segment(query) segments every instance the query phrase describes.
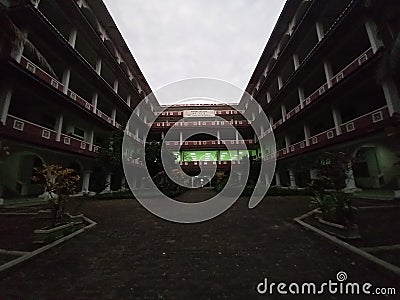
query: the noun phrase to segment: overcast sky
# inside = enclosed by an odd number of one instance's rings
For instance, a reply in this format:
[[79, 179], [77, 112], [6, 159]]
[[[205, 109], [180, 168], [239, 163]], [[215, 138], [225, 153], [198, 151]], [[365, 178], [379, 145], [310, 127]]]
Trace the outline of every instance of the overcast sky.
[[[153, 91], [171, 82], [183, 79], [197, 77], [209, 77], [227, 81], [241, 88], [245, 89], [283, 7], [286, 0], [114, 0], [104, 0], [122, 34]], [[240, 99], [232, 99], [233, 103]]]

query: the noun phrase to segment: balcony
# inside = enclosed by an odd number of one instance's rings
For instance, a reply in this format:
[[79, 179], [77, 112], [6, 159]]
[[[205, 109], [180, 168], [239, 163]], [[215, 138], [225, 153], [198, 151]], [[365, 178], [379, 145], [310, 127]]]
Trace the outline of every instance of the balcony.
[[239, 121], [235, 120], [236, 121], [209, 121], [187, 122], [155, 122], [152, 124], [147, 124], [154, 130], [160, 129], [158, 130], [168, 129], [172, 127], [173, 125], [177, 129], [194, 128], [207, 126], [208, 127], [232, 127], [230, 126], [239, 127], [247, 127], [251, 125], [251, 122], [246, 120]]
[[308, 141], [304, 140], [271, 154], [267, 155], [266, 159], [270, 160], [276, 157], [278, 160], [283, 159], [319, 148], [324, 147], [361, 136], [365, 136], [366, 133], [373, 132], [383, 128], [387, 125], [387, 121], [391, 121], [391, 119], [387, 105], [383, 107], [356, 118], [341, 125], [340, 128], [341, 133], [337, 134], [336, 128], [332, 128], [311, 137], [310, 137]]
[[[243, 110], [215, 110], [215, 114], [219, 116], [220, 116], [239, 115], [244, 114], [245, 111]], [[155, 113], [155, 115], [163, 117], [169, 117], [167, 116], [178, 117], [182, 117], [183, 115], [183, 111], [165, 111], [161, 112]]]
[[182, 142], [176, 141], [166, 141], [165, 144], [168, 148], [172, 149], [189, 148], [222, 148], [224, 144], [225, 145], [242, 145], [251, 146], [257, 144], [252, 140], [243, 140], [239, 141], [235, 140], [211, 140], [207, 141], [187, 141], [180, 143]]
[[86, 142], [61, 133], [59, 142], [57, 139], [57, 132], [28, 121], [19, 118], [11, 115], [8, 115], [5, 127], [0, 129], [1, 133], [7, 136], [28, 142], [29, 143], [34, 143], [43, 146], [60, 150], [79, 154], [94, 157], [100, 148], [95, 145], [92, 146]]
[[[62, 93], [64, 93], [64, 85], [40, 68], [26, 58], [22, 56], [20, 65], [40, 79], [48, 84], [53, 88]], [[85, 100], [74, 92], [68, 89], [66, 95], [72, 100], [77, 103], [82, 107], [92, 114], [95, 114], [101, 118], [108, 123], [119, 129], [123, 127], [119, 124], [113, 122], [113, 119], [103, 112], [97, 109], [95, 110], [91, 103]]]
[[205, 162], [205, 161], [185, 162], [181, 162], [179, 163], [183, 170], [195, 170], [200, 168], [215, 168], [215, 167], [219, 170], [230, 170], [232, 165], [240, 165], [242, 161], [236, 161], [232, 160], [234, 161], [211, 161]]
[[330, 79], [331, 85], [330, 88], [327, 82], [323, 85], [293, 109], [286, 114], [286, 120], [281, 119], [272, 126], [274, 130], [278, 128], [287, 121], [299, 113], [306, 108], [312, 103], [315, 103], [321, 100], [322, 96], [329, 90], [334, 87], [343, 80], [349, 76], [358, 69], [375, 56], [371, 47], [352, 62], [337, 74]]

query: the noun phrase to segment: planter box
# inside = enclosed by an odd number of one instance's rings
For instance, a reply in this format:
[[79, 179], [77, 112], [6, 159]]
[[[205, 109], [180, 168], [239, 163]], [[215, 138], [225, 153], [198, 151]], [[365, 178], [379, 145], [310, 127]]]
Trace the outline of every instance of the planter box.
[[34, 243], [46, 244], [56, 240], [65, 236], [71, 233], [75, 230], [75, 227], [73, 223], [66, 223], [68, 224], [61, 225], [53, 228], [47, 229], [42, 229], [34, 230]]
[[84, 220], [84, 216], [83, 214], [73, 215], [72, 215], [68, 213], [66, 214], [65, 214], [67, 221], [74, 224], [75, 225], [79, 225], [83, 224]]
[[320, 217], [316, 217], [316, 218], [319, 223], [319, 227], [324, 231], [331, 234], [343, 239], [357, 239], [361, 238], [359, 231], [358, 225], [354, 225], [350, 228], [336, 223], [326, 221]]

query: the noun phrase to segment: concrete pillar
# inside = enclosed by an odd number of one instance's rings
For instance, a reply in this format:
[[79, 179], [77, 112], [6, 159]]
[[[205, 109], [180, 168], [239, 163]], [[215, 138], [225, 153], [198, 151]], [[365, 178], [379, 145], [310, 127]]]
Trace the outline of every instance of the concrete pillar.
[[400, 101], [398, 88], [396, 86], [395, 82], [391, 79], [387, 79], [382, 83], [382, 87], [389, 112], [390, 116], [392, 116], [395, 112], [399, 113], [400, 111]]
[[161, 132], [161, 140], [164, 140], [165, 136], [165, 133], [163, 132]]
[[324, 34], [325, 35], [323, 26], [321, 22], [316, 22], [316, 29], [318, 40], [319, 41], [320, 41], [324, 38]]
[[293, 54], [293, 59], [294, 69], [297, 70], [300, 66], [300, 61], [298, 56], [295, 52], [295, 54]]
[[82, 188], [81, 192], [82, 194], [86, 194], [89, 193], [89, 188], [91, 173], [91, 171], [84, 171], [82, 183]]
[[265, 185], [268, 186], [270, 182], [269, 176], [268, 173], [265, 173], [265, 177], [264, 175], [265, 181]]
[[368, 19], [365, 23], [365, 29], [366, 29], [369, 40], [374, 53], [376, 53], [380, 47], [383, 47], [383, 43], [381, 39], [380, 39], [378, 35], [378, 31], [376, 23], [370, 19]]
[[332, 108], [332, 114], [335, 126], [336, 134], [338, 135], [342, 134], [341, 126], [342, 124], [342, 120], [341, 115], [339, 110], [335, 108]]
[[61, 139], [62, 130], [63, 126], [63, 116], [61, 113], [57, 118], [55, 126], [56, 136], [56, 141], [60, 141]]
[[304, 104], [303, 101], [305, 100], [305, 96], [304, 91], [302, 88], [298, 88], [298, 92], [299, 100], [301, 108], [304, 108]]
[[236, 129], [235, 133], [236, 135], [236, 144], [240, 143], [239, 142], [239, 133]]
[[324, 63], [324, 69], [326, 80], [327, 84], [328, 82], [328, 87], [332, 87], [332, 83], [333, 73], [331, 65], [328, 61], [325, 60]]
[[274, 122], [274, 120], [272, 116], [269, 116], [269, 120], [271, 127], [273, 126]]
[[125, 176], [122, 176], [121, 183], [121, 189], [119, 190], [124, 191], [126, 191], [127, 190], [126, 185], [126, 181]]
[[94, 113], [97, 113], [98, 96], [98, 94], [99, 93], [95, 92], [92, 97], [91, 104], [92, 104], [92, 108]]
[[303, 128], [304, 132], [306, 146], [310, 146], [310, 140], [311, 136], [309, 127], [308, 126], [304, 124]]
[[1, 122], [4, 126], [6, 123], [6, 121], [9, 110], [10, 105], [13, 91], [11, 87], [5, 87], [5, 89], [0, 91], [0, 124]]
[[[11, 54], [12, 59], [13, 58], [19, 63], [21, 62], [22, 54], [23, 56], [24, 47], [24, 43], [22, 42], [23, 43], [18, 43], [18, 46], [14, 48]], [[27, 39], [28, 34], [27, 34], [26, 30], [22, 30], [22, 33], [24, 37], [24, 40]]]
[[71, 71], [68, 67], [63, 73], [62, 77], [63, 91], [64, 94], [67, 94], [68, 92], [70, 80], [70, 77]]
[[112, 119], [113, 125], [117, 124], [116, 123], [116, 109], [115, 107], [112, 111], [111, 117]]
[[278, 89], [280, 90], [283, 86], [283, 81], [282, 76], [279, 75], [277, 79], [278, 81]]
[[96, 62], [96, 67], [95, 69], [97, 74], [100, 75], [101, 75], [102, 63], [102, 61], [100, 57]]
[[94, 130], [90, 130], [87, 138], [87, 143], [89, 143], [89, 151], [92, 151], [93, 150], [94, 142]]
[[71, 30], [68, 41], [72, 48], [75, 48], [76, 44], [77, 34], [77, 28], [76, 30], [75, 28]]
[[270, 92], [267, 92], [266, 99], [267, 97], [267, 103], [268, 105], [271, 101], [272, 100]]
[[296, 189], [297, 187], [296, 182], [295, 175], [293, 171], [294, 170], [289, 169], [288, 172], [289, 172], [290, 186], [288, 186], [292, 189]]
[[130, 107], [131, 105], [131, 95], [128, 95], [126, 101], [128, 106]]
[[179, 133], [179, 137], [180, 145], [184, 144], [183, 143], [183, 134], [181, 130]]
[[276, 186], [281, 186], [281, 182], [279, 173], [278, 173], [276, 170], [275, 175]]
[[135, 130], [135, 134], [136, 138], [139, 138], [139, 128], [136, 128]]
[[281, 105], [281, 107], [282, 121], [285, 122], [286, 120], [286, 113], [287, 113], [286, 111], [286, 107], [283, 105]]
[[221, 139], [220, 138], [220, 132], [221, 131], [217, 130], [217, 137], [218, 143]]
[[291, 145], [291, 141], [289, 136], [287, 135], [285, 135], [285, 143], [287, 151], [289, 151], [289, 149]]
[[119, 85], [118, 79], [115, 79], [114, 82], [113, 87], [113, 91], [114, 89], [115, 93], [118, 93]]

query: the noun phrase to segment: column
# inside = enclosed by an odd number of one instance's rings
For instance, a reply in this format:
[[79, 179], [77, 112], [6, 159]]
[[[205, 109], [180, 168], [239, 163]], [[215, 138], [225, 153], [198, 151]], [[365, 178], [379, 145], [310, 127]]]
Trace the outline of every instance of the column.
[[267, 100], [267, 104], [269, 104], [271, 101], [271, 96], [270, 92], [267, 92], [267, 97], [266, 95]]
[[278, 173], [276, 170], [275, 175], [276, 186], [281, 186], [281, 182], [279, 173]]
[[304, 108], [304, 104], [303, 101], [305, 100], [305, 96], [304, 91], [302, 88], [298, 88], [298, 94], [301, 108], [303, 109]]
[[5, 89], [0, 91], [0, 124], [1, 122], [4, 126], [6, 123], [6, 121], [9, 110], [10, 105], [13, 91], [11, 87], [5, 87]]
[[102, 61], [100, 57], [96, 62], [96, 67], [95, 69], [97, 74], [100, 75], [101, 75], [102, 63]]
[[305, 138], [306, 146], [310, 146], [310, 140], [311, 136], [309, 127], [308, 127], [305, 123], [303, 127], [304, 133]]
[[368, 19], [365, 24], [365, 28], [374, 53], [376, 53], [377, 52], [379, 48], [383, 46], [383, 42], [382, 41], [379, 37], [378, 34], [378, 30], [375, 22], [370, 19]]
[[61, 113], [57, 118], [55, 126], [56, 136], [56, 141], [60, 141], [61, 139], [62, 130], [63, 126], [63, 116]]
[[77, 29], [72, 29], [72, 31], [70, 33], [68, 41], [71, 46], [71, 47], [75, 48], [77, 36]]
[[291, 141], [289, 136], [285, 135], [285, 142], [287, 151], [289, 152], [290, 144], [291, 146]]
[[63, 72], [62, 79], [63, 89], [63, 93], [65, 94], [69, 93], [68, 92], [70, 80], [70, 74], [71, 72], [69, 68], [67, 69]]
[[332, 83], [331, 79], [333, 78], [333, 73], [332, 68], [329, 62], [325, 60], [324, 63], [324, 70], [327, 84], [328, 83], [328, 88], [332, 87]]
[[179, 137], [180, 145], [184, 144], [183, 143], [183, 134], [181, 130], [179, 133]]
[[288, 172], [289, 172], [290, 186], [288, 186], [292, 189], [296, 189], [297, 187], [295, 178], [295, 174], [294, 174], [293, 170], [289, 169]]
[[115, 107], [112, 111], [112, 112], [111, 116], [112, 120], [114, 126], [116, 122], [116, 109]]
[[382, 87], [390, 115], [391, 117], [396, 112], [400, 112], [400, 103], [399, 92], [393, 79], [387, 79], [382, 83]]
[[135, 131], [135, 135], [138, 140], [139, 138], [139, 128], [136, 128]]
[[97, 113], [98, 96], [98, 94], [99, 93], [95, 92], [92, 97], [91, 101], [92, 107], [94, 113]]
[[280, 91], [283, 86], [283, 81], [282, 76], [279, 75], [277, 79], [278, 81], [278, 88]]
[[131, 95], [128, 95], [126, 101], [128, 106], [131, 106]]
[[318, 40], [319, 41], [321, 41], [323, 39], [324, 35], [325, 35], [323, 26], [321, 22], [316, 22], [316, 29]]
[[342, 120], [341, 115], [339, 110], [335, 108], [332, 108], [332, 114], [335, 126], [337, 136], [338, 135], [342, 134], [341, 128]]
[[126, 191], [127, 190], [126, 185], [126, 181], [125, 176], [122, 176], [121, 183], [121, 189], [119, 190], [124, 191]]
[[318, 178], [318, 173], [317, 169], [310, 169], [310, 177], [311, 181], [312, 181]]
[[265, 177], [264, 175], [265, 181], [265, 185], [268, 186], [270, 182], [269, 180], [269, 176], [268, 173], [265, 173]]
[[300, 63], [298, 55], [296, 54], [297, 53], [293, 54], [293, 59], [294, 69], [296, 70], [300, 67]]
[[113, 91], [114, 89], [115, 93], [118, 93], [119, 84], [118, 79], [115, 79], [114, 82], [113, 87]]
[[235, 133], [236, 135], [236, 144], [239, 144], [239, 133], [236, 129]]
[[94, 130], [90, 130], [87, 138], [87, 143], [89, 143], [89, 151], [92, 151], [93, 150], [94, 142]]
[[281, 107], [282, 121], [285, 122], [286, 120], [286, 107], [283, 105], [281, 105]]
[[[13, 47], [13, 51], [11, 53], [11, 57], [15, 59], [19, 64], [20, 62], [23, 54], [24, 48], [24, 42], [20, 42], [22, 43], [17, 43], [19, 44], [15, 47]], [[24, 29], [22, 32], [23, 38], [24, 40], [27, 39], [28, 34], [27, 33]], [[22, 40], [22, 37], [21, 38]]]
[[217, 136], [218, 144], [220, 141], [220, 132], [221, 131], [217, 130]]
[[91, 171], [84, 171], [82, 185], [82, 189], [81, 193], [84, 194], [88, 194], [89, 192], [89, 185], [90, 181]]
[[274, 123], [273, 124], [274, 120], [272, 116], [271, 117], [270, 115], [269, 120], [271, 127], [275, 124]]
[[165, 133], [163, 132], [161, 132], [161, 140], [164, 140], [165, 136]]

